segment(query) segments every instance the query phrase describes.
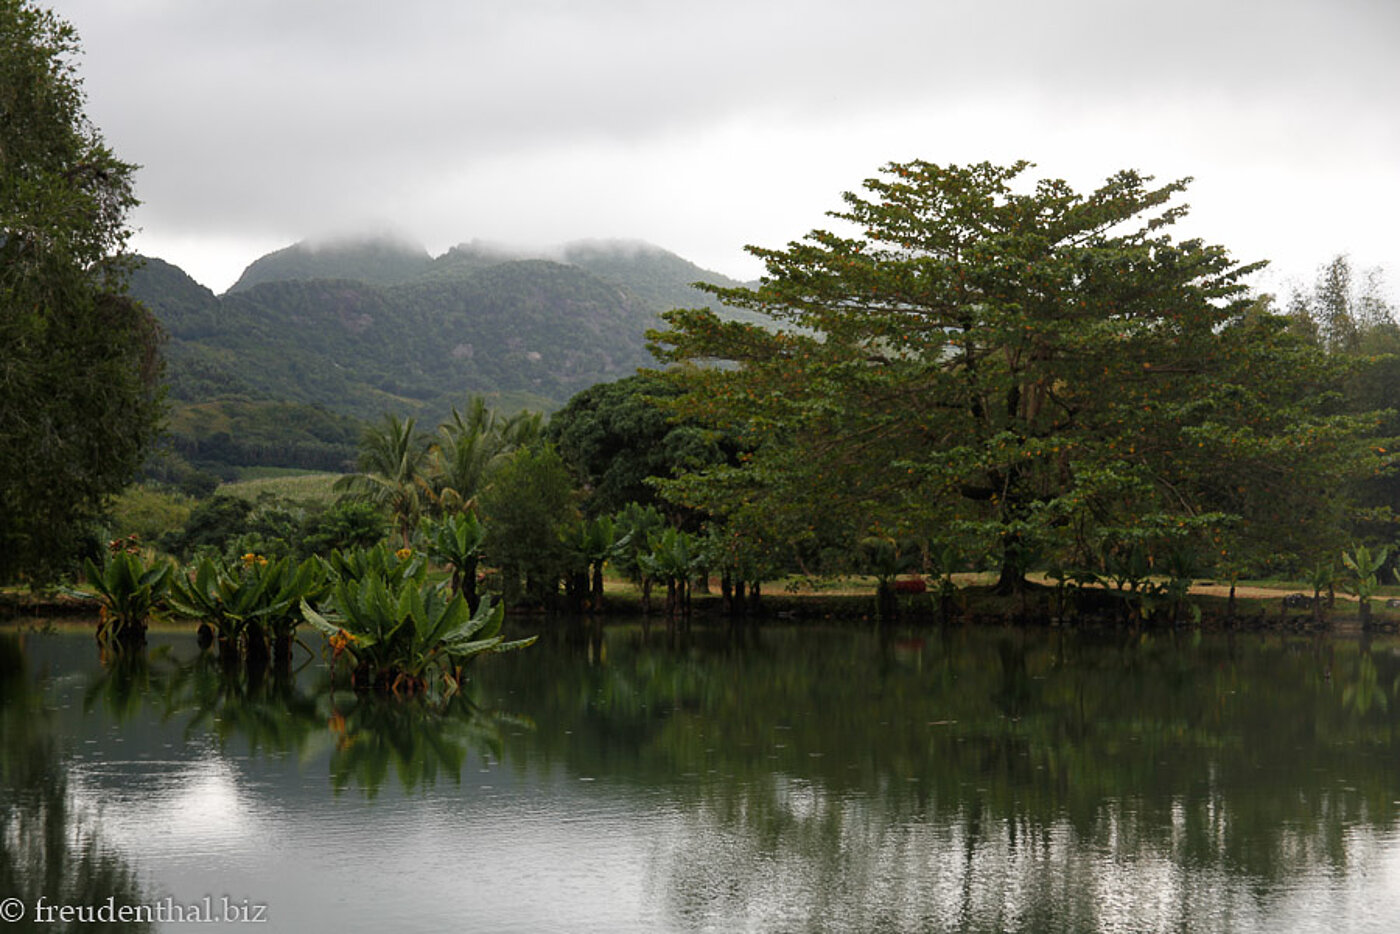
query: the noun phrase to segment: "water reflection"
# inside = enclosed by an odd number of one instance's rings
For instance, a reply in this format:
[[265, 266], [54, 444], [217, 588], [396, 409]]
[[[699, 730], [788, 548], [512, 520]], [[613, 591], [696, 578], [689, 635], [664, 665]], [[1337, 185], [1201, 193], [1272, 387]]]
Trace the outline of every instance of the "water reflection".
[[155, 639], [147, 656], [98, 664], [90, 640], [30, 645], [30, 671], [50, 670], [49, 718], [33, 728], [69, 748], [70, 799], [109, 802], [101, 829], [165, 891], [194, 898], [216, 878], [236, 895], [267, 897], [285, 930], [396, 926], [531, 931], [843, 931], [1390, 930], [1400, 913], [1399, 642], [1171, 634], [1138, 636], [953, 628], [905, 633], [776, 629], [679, 633], [561, 625], [531, 650], [480, 664], [469, 690], [444, 707], [363, 697], [333, 686], [316, 663], [286, 678], [231, 675], [181, 641]]
[[440, 779], [459, 783], [468, 754], [500, 759], [502, 729], [529, 729], [528, 720], [482, 709], [468, 690], [437, 701], [419, 697], [405, 699], [355, 693], [344, 685], [334, 685], [325, 666], [305, 664], [299, 670], [282, 673], [225, 665], [211, 652], [201, 652], [192, 658], [178, 658], [167, 644], [146, 653], [102, 654], [100, 669], [92, 675], [84, 693], [84, 710], [99, 708], [117, 724], [154, 714], [164, 721], [182, 723], [184, 738], [204, 737], [222, 752], [234, 748], [250, 757], [291, 757], [302, 762], [327, 759], [331, 786], [337, 793], [353, 787], [373, 798], [391, 774], [405, 792], [433, 787]]
[[[1400, 782], [1395, 716], [1381, 696], [1393, 696], [1400, 673], [1394, 645], [1176, 635], [1102, 639], [1068, 634], [953, 630], [884, 640], [863, 634], [770, 631], [742, 652], [722, 643], [644, 640], [635, 633], [610, 632], [605, 660], [581, 666], [560, 637], [544, 671], [493, 665], [492, 685], [512, 698], [527, 697], [543, 729], [528, 753], [546, 765], [588, 774], [623, 772], [640, 784], [673, 783], [689, 816], [651, 862], [653, 885], [680, 929], [821, 930], [1207, 930], [1330, 925], [1337, 911], [1375, 920], [1400, 916], [1400, 897], [1356, 880], [1400, 872], [1395, 828]], [[1358, 886], [1372, 901], [1357, 905]]]
[[150, 924], [98, 920], [75, 925], [44, 923], [35, 917], [35, 906], [102, 906], [111, 898], [116, 905], [139, 905], [143, 899], [131, 866], [103, 840], [96, 817], [69, 794], [66, 770], [41, 696], [34, 686], [19, 636], [0, 632], [0, 896], [24, 905], [24, 917], [18, 920], [7, 911], [5, 928], [10, 931], [55, 930], [112, 931], [150, 931]]

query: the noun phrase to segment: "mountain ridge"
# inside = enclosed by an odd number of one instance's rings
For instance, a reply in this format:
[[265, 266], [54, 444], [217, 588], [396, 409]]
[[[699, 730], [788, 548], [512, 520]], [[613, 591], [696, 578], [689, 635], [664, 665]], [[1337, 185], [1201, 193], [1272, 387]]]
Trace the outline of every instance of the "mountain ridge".
[[188, 404], [234, 399], [305, 403], [366, 419], [388, 410], [437, 418], [470, 393], [498, 394], [552, 410], [589, 385], [626, 376], [652, 363], [644, 336], [666, 308], [716, 304], [691, 284], [701, 279], [724, 287], [740, 284], [644, 241], [578, 241], [545, 250], [516, 249], [472, 240], [433, 257], [422, 247], [402, 239], [346, 238], [317, 245], [306, 241], [269, 253], [250, 264], [236, 286], [218, 297], [171, 263], [148, 257], [130, 280], [131, 294], [151, 308], [168, 333], [167, 358], [171, 399]]

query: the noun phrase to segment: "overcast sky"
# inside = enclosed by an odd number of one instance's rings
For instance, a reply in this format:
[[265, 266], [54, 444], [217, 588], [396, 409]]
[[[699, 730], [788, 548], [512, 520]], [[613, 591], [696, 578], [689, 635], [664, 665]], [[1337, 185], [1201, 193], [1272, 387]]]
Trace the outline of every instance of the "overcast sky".
[[89, 113], [120, 157], [139, 164], [136, 250], [170, 260], [219, 293], [257, 256], [300, 239], [350, 231], [392, 231], [420, 242], [435, 254], [471, 239], [537, 246], [584, 238], [644, 239], [724, 274], [747, 279], [762, 272], [743, 245], [778, 247], [827, 222], [823, 214], [889, 161], [919, 158], [942, 163], [1033, 161], [1035, 177], [1061, 177], [1086, 190], [1120, 168], [1134, 168], [1163, 180], [1193, 175], [1185, 233], [1223, 244], [1240, 260], [1270, 259], [1275, 271], [1260, 285], [1282, 291], [1343, 251], [1360, 267], [1385, 266], [1393, 296], [1400, 261], [1400, 1], [1384, 0], [705, 0], [51, 0], [80, 33]]

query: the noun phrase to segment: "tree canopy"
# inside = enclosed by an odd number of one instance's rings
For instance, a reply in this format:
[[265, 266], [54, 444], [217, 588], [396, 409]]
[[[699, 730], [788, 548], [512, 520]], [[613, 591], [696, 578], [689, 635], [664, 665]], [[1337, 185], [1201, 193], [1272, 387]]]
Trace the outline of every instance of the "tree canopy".
[[547, 435], [588, 490], [587, 511], [594, 516], [614, 513], [632, 503], [659, 505], [651, 480], [730, 461], [735, 454], [725, 438], [692, 422], [673, 421], [659, 401], [674, 396], [680, 391], [673, 383], [659, 376], [642, 374], [607, 383], [600, 383], [575, 395], [548, 423]]
[[1159, 559], [1186, 548], [1200, 561], [1300, 559], [1342, 526], [1339, 479], [1378, 469], [1383, 456], [1363, 439], [1377, 419], [1330, 408], [1347, 363], [1317, 349], [1249, 295], [1245, 277], [1263, 264], [1237, 264], [1222, 247], [1169, 234], [1187, 208], [1174, 202], [1189, 180], [1159, 185], [1133, 171], [1120, 172], [1086, 195], [1057, 180], [1023, 183], [1028, 164], [948, 166], [918, 161], [890, 164], [831, 215], [851, 231], [816, 230], [783, 250], [750, 248], [768, 271], [758, 288], [710, 289], [723, 303], [767, 315], [769, 327], [723, 321], [707, 309], [670, 312], [670, 330], [653, 334], [662, 359], [691, 365], [674, 376], [688, 388], [676, 410], [724, 429], [755, 451], [741, 466], [715, 466], [665, 485], [668, 494], [793, 548], [823, 537], [917, 537], [931, 546], [991, 557], [1007, 586], [1018, 586], [1026, 569], [1057, 561], [1097, 567], [1115, 552], [1136, 547]]
[[155, 436], [160, 418], [158, 327], [145, 309], [122, 294], [127, 267], [117, 259], [127, 236], [126, 213], [136, 202], [132, 189], [133, 166], [117, 159], [84, 114], [84, 95], [73, 62], [79, 44], [71, 25], [23, 0], [0, 0], [0, 580], [46, 577], [73, 558], [74, 547], [106, 500], [133, 476]]

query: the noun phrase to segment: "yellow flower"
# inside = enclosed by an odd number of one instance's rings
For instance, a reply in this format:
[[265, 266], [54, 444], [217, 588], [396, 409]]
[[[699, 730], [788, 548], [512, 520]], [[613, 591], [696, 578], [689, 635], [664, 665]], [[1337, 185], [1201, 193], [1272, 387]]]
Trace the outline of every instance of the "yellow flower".
[[406, 560], [413, 555], [413, 549], [409, 547], [399, 548], [395, 553], [398, 560]]
[[356, 637], [342, 628], [335, 634], [330, 637], [328, 642], [334, 653], [337, 656], [351, 644], [356, 641]]

